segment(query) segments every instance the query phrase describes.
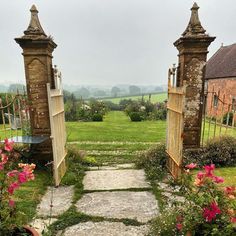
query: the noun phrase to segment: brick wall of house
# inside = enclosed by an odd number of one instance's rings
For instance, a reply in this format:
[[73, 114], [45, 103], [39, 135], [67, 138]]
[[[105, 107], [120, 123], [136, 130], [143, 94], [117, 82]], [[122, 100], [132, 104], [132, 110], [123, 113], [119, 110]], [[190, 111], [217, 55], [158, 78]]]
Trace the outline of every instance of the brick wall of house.
[[[232, 78], [212, 79], [208, 80], [208, 87], [207, 108], [207, 112], [206, 112], [208, 116], [215, 116], [213, 117], [221, 118], [222, 114], [223, 114], [227, 113], [228, 109], [228, 105], [227, 104], [232, 104], [233, 97], [235, 100], [236, 98], [236, 76]], [[217, 106], [214, 106], [214, 97], [211, 92], [215, 91], [218, 96], [219, 94], [220, 102], [219, 100]], [[223, 101], [223, 99], [226, 104], [223, 106], [223, 103], [220, 101]], [[234, 119], [236, 120], [236, 115], [235, 113]], [[232, 109], [232, 106], [230, 106], [230, 109]]]

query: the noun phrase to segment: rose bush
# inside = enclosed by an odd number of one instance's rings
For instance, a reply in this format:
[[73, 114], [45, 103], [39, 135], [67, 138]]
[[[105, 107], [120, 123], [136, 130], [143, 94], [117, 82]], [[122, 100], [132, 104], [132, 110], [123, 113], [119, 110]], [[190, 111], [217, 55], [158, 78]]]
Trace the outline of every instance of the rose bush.
[[13, 142], [6, 139], [4, 144], [4, 148], [0, 150], [0, 235], [12, 235], [15, 229], [22, 226], [21, 223], [22, 213], [17, 209], [17, 205], [15, 204], [14, 195], [15, 191], [21, 187], [25, 183], [29, 181], [34, 180], [34, 174], [35, 164], [25, 164], [20, 162], [20, 159], [18, 154], [14, 152], [13, 146]]
[[169, 210], [160, 215], [154, 222], [153, 231], [151, 235], [187, 235], [188, 231], [193, 235], [201, 236], [202, 235], [218, 235], [231, 236], [236, 235], [236, 186], [231, 186], [224, 188], [218, 184], [224, 183], [224, 178], [214, 175], [215, 165], [213, 164], [202, 167], [204, 170], [197, 172], [191, 171], [197, 167], [195, 163], [190, 164], [185, 166], [184, 174], [181, 179], [181, 187], [183, 195], [186, 200], [182, 203], [177, 203]]

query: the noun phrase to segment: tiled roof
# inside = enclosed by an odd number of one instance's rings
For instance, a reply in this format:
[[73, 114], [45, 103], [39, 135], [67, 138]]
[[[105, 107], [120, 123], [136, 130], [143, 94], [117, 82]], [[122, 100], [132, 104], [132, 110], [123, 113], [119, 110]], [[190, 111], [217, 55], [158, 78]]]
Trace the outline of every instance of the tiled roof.
[[222, 46], [208, 61], [206, 67], [206, 73], [205, 78], [208, 79], [226, 78], [229, 77], [236, 77], [236, 43], [228, 46]]

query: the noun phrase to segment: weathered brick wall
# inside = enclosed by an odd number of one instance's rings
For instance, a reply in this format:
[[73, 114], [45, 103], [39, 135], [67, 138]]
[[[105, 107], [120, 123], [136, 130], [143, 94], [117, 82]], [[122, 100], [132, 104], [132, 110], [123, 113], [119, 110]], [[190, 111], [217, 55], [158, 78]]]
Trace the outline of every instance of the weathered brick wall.
[[[228, 105], [227, 104], [232, 104], [232, 98], [235, 97], [236, 99], [236, 78], [223, 78], [221, 79], [211, 79], [207, 81], [208, 85], [208, 89], [207, 106], [207, 113], [206, 111], [207, 116], [211, 116], [216, 117], [220, 119], [221, 118], [223, 114], [227, 113], [228, 109]], [[213, 98], [212, 94], [213, 90], [218, 95], [219, 95], [220, 100], [224, 100], [226, 104], [223, 106], [223, 103], [219, 101], [217, 107], [214, 106]], [[235, 116], [235, 121], [236, 119], [236, 114]]]

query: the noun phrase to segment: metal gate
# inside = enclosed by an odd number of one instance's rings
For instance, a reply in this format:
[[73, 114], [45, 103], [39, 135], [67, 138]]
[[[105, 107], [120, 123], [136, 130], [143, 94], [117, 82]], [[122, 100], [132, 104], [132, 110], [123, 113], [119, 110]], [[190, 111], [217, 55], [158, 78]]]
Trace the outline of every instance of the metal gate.
[[58, 186], [60, 182], [66, 171], [66, 164], [65, 160], [66, 154], [66, 147], [65, 149], [66, 141], [65, 119], [64, 116], [64, 107], [63, 94], [62, 90], [58, 84], [56, 89], [52, 89], [50, 88], [50, 84], [48, 82], [47, 87], [48, 96], [49, 110], [50, 122], [51, 130], [51, 134], [53, 153], [53, 161], [54, 177], [55, 185]]
[[175, 75], [175, 68], [169, 70], [168, 87], [168, 92], [167, 115], [167, 131], [166, 150], [168, 157], [167, 166], [170, 172], [174, 178], [177, 178], [181, 172], [182, 157], [183, 151], [183, 133], [184, 123], [183, 125], [184, 118], [185, 96], [185, 86], [179, 87], [176, 86]]

